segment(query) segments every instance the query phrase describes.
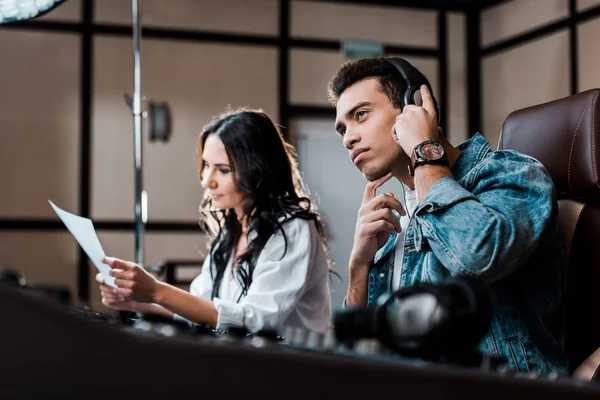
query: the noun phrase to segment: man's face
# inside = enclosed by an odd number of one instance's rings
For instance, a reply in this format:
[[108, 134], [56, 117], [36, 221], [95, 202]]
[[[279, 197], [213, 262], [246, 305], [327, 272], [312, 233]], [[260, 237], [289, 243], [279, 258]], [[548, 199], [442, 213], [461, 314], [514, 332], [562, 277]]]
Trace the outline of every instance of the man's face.
[[400, 110], [394, 108], [387, 96], [380, 89], [378, 78], [369, 78], [358, 82], [346, 89], [338, 99], [336, 110], [336, 130], [343, 138], [344, 145], [348, 150], [351, 160], [370, 182], [391, 171], [397, 176], [397, 171], [407, 163], [407, 157], [402, 149], [392, 138], [392, 129]]

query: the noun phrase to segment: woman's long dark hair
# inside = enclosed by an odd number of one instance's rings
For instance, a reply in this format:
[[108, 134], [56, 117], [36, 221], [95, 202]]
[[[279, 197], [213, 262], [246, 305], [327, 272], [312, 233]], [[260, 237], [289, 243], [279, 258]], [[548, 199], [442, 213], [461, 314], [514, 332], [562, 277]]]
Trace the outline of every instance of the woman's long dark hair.
[[243, 208], [245, 216], [238, 216], [233, 209], [223, 210], [215, 210], [206, 191], [200, 208], [202, 225], [212, 237], [210, 252], [211, 256], [211, 275], [213, 279], [212, 298], [218, 297], [221, 283], [226, 267], [242, 233], [241, 218], [248, 218], [248, 234], [253, 231], [257, 234], [248, 243], [247, 250], [236, 259], [238, 266], [236, 275], [242, 287], [242, 296], [246, 294], [252, 282], [252, 277], [256, 262], [267, 241], [276, 230], [281, 230], [285, 241], [284, 255], [287, 250], [287, 240], [281, 224], [292, 218], [301, 218], [314, 221], [321, 238], [321, 242], [329, 264], [331, 265], [331, 254], [328, 248], [321, 219], [307, 195], [307, 191], [298, 167], [297, 154], [293, 146], [286, 142], [277, 126], [267, 113], [261, 110], [243, 108], [223, 114], [205, 126], [200, 136], [199, 154], [200, 154], [209, 135], [216, 135], [224, 144], [236, 187], [248, 199]]

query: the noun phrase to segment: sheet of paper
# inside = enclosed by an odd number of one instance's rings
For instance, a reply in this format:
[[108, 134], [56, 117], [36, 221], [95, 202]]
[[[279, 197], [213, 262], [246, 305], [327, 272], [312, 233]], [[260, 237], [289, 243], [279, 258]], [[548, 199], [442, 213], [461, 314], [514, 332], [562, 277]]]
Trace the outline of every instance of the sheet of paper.
[[110, 267], [101, 261], [105, 255], [104, 251], [100, 243], [91, 220], [90, 219], [78, 216], [65, 211], [56, 206], [52, 201], [48, 200], [50, 204], [84, 251], [97, 268], [102, 275], [106, 284], [116, 288], [115, 277], [110, 276]]

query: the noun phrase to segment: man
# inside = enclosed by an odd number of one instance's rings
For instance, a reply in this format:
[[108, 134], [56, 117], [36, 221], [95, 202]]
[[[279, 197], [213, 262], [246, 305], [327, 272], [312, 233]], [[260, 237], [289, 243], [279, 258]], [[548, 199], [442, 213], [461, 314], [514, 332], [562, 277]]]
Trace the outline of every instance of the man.
[[[353, 249], [349, 260], [349, 285], [346, 298], [347, 306], [363, 306], [374, 303], [382, 293], [424, 282], [435, 283], [450, 277], [479, 278], [493, 290], [495, 299], [490, 329], [478, 345], [478, 352], [504, 358], [511, 370], [534, 371], [544, 374], [567, 372], [567, 361], [553, 330], [562, 306], [560, 268], [564, 248], [558, 230], [555, 191], [550, 175], [537, 160], [513, 151], [494, 151], [480, 134], [455, 147], [448, 142], [438, 124], [437, 106], [426, 77], [403, 60], [405, 68], [413, 68], [424, 84], [419, 88], [423, 106], [405, 104], [407, 85], [406, 74], [382, 57], [349, 61], [339, 68], [328, 87], [329, 99], [336, 108], [335, 129], [342, 137], [352, 161], [368, 181], [358, 216]], [[390, 193], [377, 194], [376, 189], [392, 177], [400, 180], [406, 189], [404, 195], [406, 208]]]

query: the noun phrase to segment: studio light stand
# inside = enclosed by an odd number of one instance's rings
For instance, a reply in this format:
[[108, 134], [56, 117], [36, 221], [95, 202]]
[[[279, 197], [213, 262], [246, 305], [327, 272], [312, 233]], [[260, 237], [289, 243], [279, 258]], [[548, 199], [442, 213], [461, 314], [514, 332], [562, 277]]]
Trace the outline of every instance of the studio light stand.
[[141, 74], [141, 56], [140, 52], [141, 22], [139, 0], [132, 0], [133, 56], [134, 90], [133, 98], [126, 94], [126, 102], [131, 109], [133, 116], [134, 140], [134, 190], [135, 202], [134, 206], [135, 216], [135, 263], [144, 267], [144, 230], [147, 219], [147, 194], [143, 187], [143, 147], [142, 122], [144, 117], [149, 118], [149, 140], [153, 142], [157, 141], [168, 142], [171, 135], [171, 115], [169, 106], [167, 102], [161, 102], [149, 101], [149, 111], [146, 113], [142, 111]]
[[142, 152], [142, 122], [141, 67], [140, 44], [141, 29], [140, 18], [139, 0], [132, 0], [133, 51], [134, 77], [134, 92], [132, 105], [134, 136], [134, 179], [135, 213], [135, 263], [143, 267], [144, 249], [144, 242], [143, 238], [144, 230], [144, 226], [147, 219], [147, 199], [145, 190], [143, 189]]

